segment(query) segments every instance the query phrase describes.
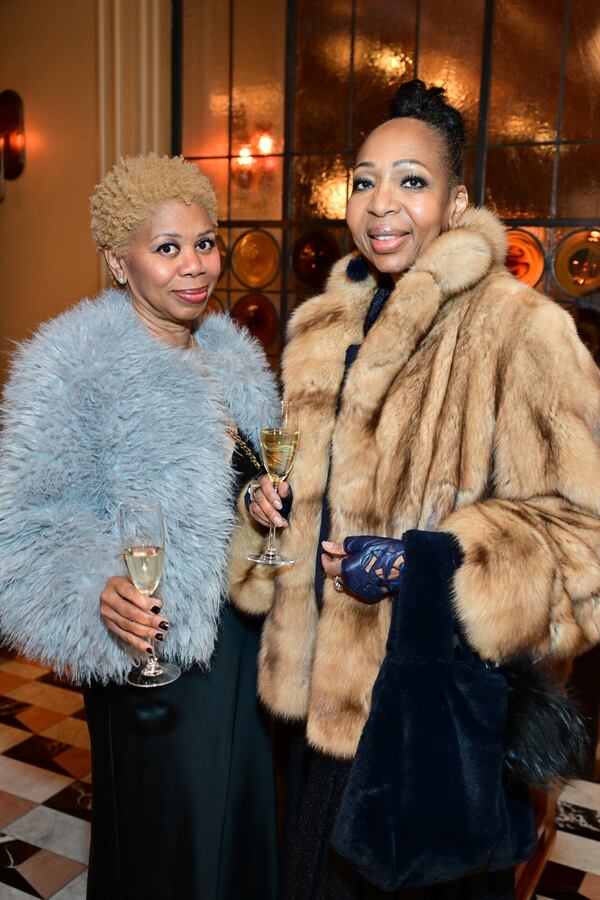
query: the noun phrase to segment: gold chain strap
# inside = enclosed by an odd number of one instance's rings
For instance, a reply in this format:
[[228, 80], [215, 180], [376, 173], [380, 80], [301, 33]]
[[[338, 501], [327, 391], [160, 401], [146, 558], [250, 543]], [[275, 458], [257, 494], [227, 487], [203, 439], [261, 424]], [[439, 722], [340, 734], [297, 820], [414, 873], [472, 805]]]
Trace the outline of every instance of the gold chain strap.
[[227, 432], [234, 442], [240, 449], [251, 461], [257, 470], [260, 471], [263, 467], [250, 447], [237, 432], [232, 429], [228, 429]]

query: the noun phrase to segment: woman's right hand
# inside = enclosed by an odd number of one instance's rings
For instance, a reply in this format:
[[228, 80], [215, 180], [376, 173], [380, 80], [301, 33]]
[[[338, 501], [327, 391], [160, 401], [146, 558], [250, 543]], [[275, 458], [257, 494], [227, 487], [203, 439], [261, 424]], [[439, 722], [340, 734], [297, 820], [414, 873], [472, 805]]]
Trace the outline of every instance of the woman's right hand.
[[288, 521], [279, 513], [282, 507], [281, 498], [286, 498], [291, 491], [287, 482], [281, 482], [276, 490], [267, 474], [263, 474], [257, 479], [258, 485], [252, 492], [252, 499], [249, 506], [249, 512], [254, 520], [267, 527], [272, 523], [276, 527], [288, 528]]
[[110, 577], [100, 595], [100, 612], [108, 629], [138, 652], [151, 654], [155, 649], [147, 642], [154, 640], [163, 642], [169, 627], [169, 622], [160, 612], [162, 604], [160, 600], [154, 597], [148, 597], [138, 591], [127, 577], [121, 576]]

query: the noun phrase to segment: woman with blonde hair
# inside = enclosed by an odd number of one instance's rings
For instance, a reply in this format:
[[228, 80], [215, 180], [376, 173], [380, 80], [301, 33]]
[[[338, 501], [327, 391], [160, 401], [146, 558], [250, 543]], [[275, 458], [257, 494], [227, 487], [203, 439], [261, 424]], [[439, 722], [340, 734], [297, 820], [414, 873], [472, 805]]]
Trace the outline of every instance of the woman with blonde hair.
[[[5, 394], [0, 462], [0, 623], [4, 639], [23, 653], [83, 684], [92, 749], [93, 813], [88, 892], [90, 900], [237, 900], [240, 896], [276, 897], [275, 812], [271, 746], [255, 696], [257, 628], [229, 606], [226, 595], [230, 538], [234, 523], [234, 498], [255, 469], [261, 409], [277, 403], [274, 380], [259, 345], [225, 315], [202, 318], [220, 273], [216, 198], [210, 182], [192, 163], [152, 154], [123, 160], [98, 185], [92, 199], [92, 232], [120, 289], [107, 290], [94, 300], [84, 300], [42, 328], [17, 350]], [[164, 572], [156, 598], [139, 593], [125, 574], [116, 522], [120, 500], [160, 499], [168, 532]], [[151, 652], [153, 642], [184, 671], [174, 684], [145, 690], [124, 683], [131, 666]]]

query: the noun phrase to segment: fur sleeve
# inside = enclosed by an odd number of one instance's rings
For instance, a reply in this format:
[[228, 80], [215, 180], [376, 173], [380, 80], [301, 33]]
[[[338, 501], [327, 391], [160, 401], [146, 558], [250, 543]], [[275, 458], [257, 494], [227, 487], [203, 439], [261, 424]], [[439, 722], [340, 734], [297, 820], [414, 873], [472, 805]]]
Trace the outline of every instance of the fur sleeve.
[[251, 615], [263, 615], [270, 611], [274, 600], [274, 581], [277, 567], [264, 565], [257, 565], [247, 560], [246, 556], [260, 554], [264, 549], [267, 530], [253, 520], [246, 508], [243, 491], [237, 503], [238, 522], [232, 540], [229, 569], [229, 593], [231, 601], [239, 610]]
[[459, 538], [465, 561], [455, 576], [454, 593], [456, 608], [472, 643], [483, 657], [496, 660], [519, 651], [560, 656], [582, 652], [600, 639], [600, 375], [589, 354], [578, 339], [572, 319], [555, 304], [540, 299], [522, 335], [513, 334], [497, 376], [497, 410], [492, 478], [492, 499], [457, 510], [439, 526]]
[[[67, 377], [60, 357], [64, 350], [60, 331], [46, 338], [44, 332], [18, 351], [4, 398], [2, 435], [0, 439], [0, 627], [3, 639], [21, 652], [81, 681], [108, 671], [118, 678], [131, 667], [131, 658], [104, 625], [99, 613], [99, 594], [109, 575], [120, 572], [118, 545], [99, 497], [85, 487], [95, 481], [92, 476], [100, 462], [93, 450], [94, 435], [82, 427], [77, 411], [82, 384]], [[74, 360], [69, 353], [67, 366]]]

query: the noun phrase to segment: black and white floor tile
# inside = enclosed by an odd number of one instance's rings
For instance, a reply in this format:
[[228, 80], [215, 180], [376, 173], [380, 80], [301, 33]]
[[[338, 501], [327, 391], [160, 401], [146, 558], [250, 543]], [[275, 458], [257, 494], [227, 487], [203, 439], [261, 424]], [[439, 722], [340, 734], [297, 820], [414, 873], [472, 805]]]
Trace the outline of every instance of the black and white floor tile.
[[0, 900], [23, 900], [31, 897], [58, 900], [84, 900], [91, 814], [91, 767], [88, 735], [81, 693], [71, 686], [60, 682], [51, 671], [14, 657], [0, 656]]
[[580, 900], [585, 897], [591, 900], [600, 900], [600, 784], [576, 780], [565, 787], [558, 802], [556, 819], [558, 832], [551, 856], [537, 888], [537, 900]]

